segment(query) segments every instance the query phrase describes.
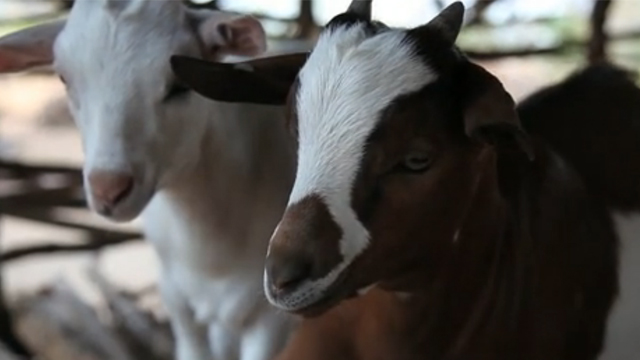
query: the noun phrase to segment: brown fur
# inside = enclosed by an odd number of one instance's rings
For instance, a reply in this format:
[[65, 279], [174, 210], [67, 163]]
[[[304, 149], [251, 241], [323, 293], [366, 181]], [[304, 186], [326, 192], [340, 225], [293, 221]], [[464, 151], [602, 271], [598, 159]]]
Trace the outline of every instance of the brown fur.
[[[389, 291], [400, 291], [411, 294], [406, 302], [385, 302], [380, 312], [367, 309], [367, 296], [352, 301], [364, 306], [351, 308], [359, 313], [371, 311], [368, 316], [379, 314], [395, 314], [389, 318], [384, 315], [379, 321], [389, 321], [387, 334], [397, 336], [372, 346], [382, 354], [390, 347], [394, 352], [393, 359], [594, 359], [601, 348], [605, 321], [616, 291], [616, 238], [606, 209], [596, 200], [588, 196], [580, 179], [569, 166], [539, 143], [535, 144], [538, 160], [532, 165], [523, 158], [500, 155], [492, 148], [471, 143], [432, 124], [424, 126], [423, 132], [416, 131], [415, 115], [390, 119], [386, 124], [386, 136], [372, 145], [390, 157], [413, 140], [426, 137], [440, 148], [441, 164], [422, 180], [407, 178], [388, 179], [384, 190], [366, 224], [375, 240], [372, 246], [349, 270], [349, 280], [339, 284], [354, 288], [376, 281]], [[341, 351], [352, 359], [378, 359], [373, 355], [357, 347], [357, 340], [352, 340], [350, 349]], [[330, 313], [319, 321], [319, 329], [341, 320]], [[334, 359], [333, 355], [323, 352], [325, 358], [313, 350], [313, 354], [297, 353], [302, 358]], [[345, 334], [325, 332], [324, 336], [341, 338]], [[418, 115], [425, 112], [411, 104]], [[367, 328], [357, 328], [356, 333], [365, 332]]]
[[[567, 162], [577, 162], [577, 169], [595, 194], [612, 206], [628, 204], [633, 201], [628, 207], [634, 207], [638, 181], [631, 181], [640, 171], [633, 171], [635, 156], [627, 155], [640, 153], [632, 147], [640, 145], [637, 139], [640, 100], [635, 100], [639, 91], [627, 74], [610, 64], [601, 64], [583, 69], [561, 83], [541, 90], [529, 97], [518, 106], [518, 111], [526, 128], [544, 138], [547, 143], [562, 145], [555, 150], [568, 157]], [[373, 290], [366, 295], [344, 302], [320, 317], [305, 320], [294, 336], [289, 347], [277, 360], [315, 359], [396, 359], [406, 338], [399, 328], [402, 323], [400, 310], [408, 307], [409, 303], [400, 301], [390, 292]], [[609, 284], [600, 293], [600, 299], [591, 299], [589, 308], [600, 310], [576, 323], [569, 332], [593, 322], [591, 334], [585, 336], [593, 340], [581, 345], [580, 335], [569, 336], [566, 343], [575, 348], [576, 358], [580, 358], [580, 348], [585, 353], [596, 353], [601, 341], [603, 315], [615, 289], [614, 274], [609, 266], [609, 277], [602, 283]], [[581, 266], [587, 270], [590, 266], [600, 263], [598, 249], [590, 249], [586, 243], [582, 252], [592, 251], [593, 261]], [[586, 306], [585, 296], [576, 294], [573, 304]], [[404, 140], [398, 137], [388, 139], [394, 142], [393, 148], [401, 146]], [[608, 260], [603, 264], [610, 264], [613, 254], [610, 246], [605, 246], [609, 251]], [[472, 275], [464, 265], [461, 276]], [[484, 307], [490, 300], [488, 294], [483, 297]], [[489, 288], [495, 288], [498, 284], [493, 280]], [[563, 213], [563, 208], [556, 208], [555, 213]], [[470, 322], [478, 321], [479, 316], [475, 316]], [[605, 223], [603, 229], [610, 229], [610, 225]], [[567, 255], [565, 260], [570, 261], [573, 256]], [[520, 276], [514, 273], [512, 282]], [[514, 251], [506, 249], [505, 256]], [[561, 190], [554, 196], [562, 196]], [[585, 241], [594, 235], [583, 237]], [[611, 190], [618, 193], [611, 196]], [[605, 238], [612, 238], [611, 233]], [[590, 287], [597, 289], [597, 284]], [[554, 337], [551, 330], [549, 337]], [[548, 238], [547, 243], [554, 241]]]
[[322, 316], [304, 320], [293, 336], [285, 350], [275, 360], [349, 360], [356, 359], [379, 360], [395, 359], [398, 354], [402, 353], [403, 335], [401, 331], [402, 315], [399, 311], [401, 301], [391, 293], [377, 289], [373, 289], [368, 293], [358, 298], [346, 301], [330, 310]]
[[[370, 139], [359, 177], [353, 187], [353, 208], [371, 235], [371, 244], [328, 291], [327, 298], [343, 296], [373, 283], [389, 292], [401, 292], [409, 295], [405, 302], [388, 302], [382, 319], [400, 342], [395, 344], [391, 339], [374, 347], [382, 354], [392, 347], [391, 359], [475, 359], [492, 360], [515, 359], [535, 360], [564, 359], [574, 360], [595, 359], [601, 350], [606, 320], [617, 291], [617, 238], [607, 208], [598, 196], [593, 196], [572, 164], [550, 149], [544, 140], [535, 136], [530, 141], [521, 130], [510, 98], [495, 78], [466, 60], [447, 55], [442, 43], [435, 42], [428, 49], [440, 53], [435, 61], [440, 80], [417, 93], [399, 99], [384, 113], [379, 127]], [[406, 154], [426, 147], [432, 159], [431, 169], [423, 173], [406, 173], [394, 170]], [[339, 351], [348, 359], [377, 359], [374, 355], [358, 349], [356, 339]], [[316, 328], [320, 329], [342, 319], [333, 314], [348, 302], [330, 308]], [[303, 353], [293, 340], [292, 348], [299, 348], [298, 358], [335, 358], [328, 347], [324, 355]], [[374, 301], [365, 297], [350, 301], [363, 303], [353, 311], [366, 311], [367, 301]], [[310, 246], [319, 240], [312, 234], [297, 241]], [[326, 304], [321, 301], [311, 314], [326, 311]], [[306, 222], [286, 224], [290, 228], [308, 226]], [[304, 308], [300, 314], [310, 315]]]
[[[609, 195], [593, 186], [602, 175], [589, 178], [570, 148], [561, 148], [562, 138], [553, 141], [541, 125], [562, 113], [563, 135], [571, 134], [582, 112], [553, 112], [554, 97], [563, 98], [562, 92], [549, 91], [546, 100], [521, 109], [531, 139], [522, 129], [512, 101], [497, 79], [462, 57], [449, 41], [456, 26], [445, 16], [430, 27], [409, 31], [426, 62], [439, 74], [438, 81], [413, 94], [400, 98], [384, 112], [378, 129], [371, 135], [357, 180], [353, 185], [352, 208], [371, 235], [371, 244], [327, 291], [330, 302], [321, 301], [315, 311], [301, 310], [300, 314], [319, 316], [306, 319], [279, 360], [309, 359], [382, 360], [442, 359], [447, 360], [593, 360], [601, 350], [606, 319], [617, 292], [617, 239], [607, 207]], [[287, 258], [312, 255], [318, 259], [331, 259], [320, 224], [333, 226], [320, 211], [292, 207], [282, 220], [280, 234], [273, 244], [281, 253], [272, 266], [286, 266]], [[432, 160], [429, 170], [418, 173], [408, 172], [398, 166], [414, 150], [427, 151]], [[296, 134], [295, 85], [290, 97], [291, 128]], [[376, 283], [377, 287], [366, 295], [347, 300], [355, 291]], [[348, 14], [336, 18], [342, 24], [363, 20]], [[594, 128], [602, 117], [592, 117]], [[454, 8], [446, 16], [457, 15]], [[532, 123], [540, 117], [540, 127]], [[204, 93], [216, 94], [216, 88]]]

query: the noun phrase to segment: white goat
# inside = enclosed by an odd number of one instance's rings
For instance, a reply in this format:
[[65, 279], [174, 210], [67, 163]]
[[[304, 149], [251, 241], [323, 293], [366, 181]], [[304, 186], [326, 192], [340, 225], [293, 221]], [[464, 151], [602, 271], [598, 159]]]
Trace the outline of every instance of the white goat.
[[282, 107], [214, 103], [199, 96], [178, 84], [172, 74], [169, 59], [174, 54], [190, 55], [213, 60], [224, 55], [252, 56], [263, 52], [266, 46], [265, 33], [256, 19], [221, 12], [189, 9], [179, 1], [135, 0], [78, 0], [67, 20], [25, 29], [0, 39], [0, 72], [16, 72], [40, 65], [52, 64], [66, 85], [71, 111], [81, 132], [85, 157], [84, 173], [87, 197], [93, 210], [115, 221], [129, 221], [143, 212], [145, 232], [158, 254], [162, 264], [160, 285], [177, 342], [178, 360], [204, 360], [217, 359], [268, 360], [282, 348], [293, 328], [293, 319], [270, 308], [262, 292], [262, 277], [267, 244], [286, 204], [294, 176], [295, 150], [285, 130]]

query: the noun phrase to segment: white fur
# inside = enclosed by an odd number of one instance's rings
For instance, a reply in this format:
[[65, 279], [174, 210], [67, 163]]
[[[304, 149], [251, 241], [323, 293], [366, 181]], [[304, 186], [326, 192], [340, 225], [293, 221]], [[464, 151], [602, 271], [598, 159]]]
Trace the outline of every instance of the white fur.
[[[135, 188], [129, 197], [114, 210], [114, 219], [131, 220], [144, 209], [144, 230], [161, 259], [161, 288], [176, 337], [178, 360], [270, 360], [281, 347], [292, 329], [292, 318], [270, 307], [262, 292], [262, 272], [269, 238], [284, 210], [293, 180], [295, 155], [285, 128], [283, 108], [215, 103], [192, 93], [185, 98], [168, 103], [162, 101], [173, 78], [168, 59], [174, 54], [199, 56], [200, 52], [195, 32], [187, 26], [187, 11], [179, 1], [133, 0], [131, 6], [105, 7], [105, 1], [81, 0], [76, 2], [65, 27], [55, 42], [55, 69], [67, 79], [70, 106], [82, 136], [86, 159], [84, 169], [86, 174], [96, 169], [132, 172], [135, 177]], [[206, 12], [198, 16], [220, 16], [220, 13]], [[86, 191], [91, 202], [90, 184]]]
[[351, 190], [365, 151], [366, 141], [380, 121], [381, 112], [400, 96], [417, 91], [435, 80], [436, 76], [416, 54], [413, 46], [405, 41], [405, 31], [392, 30], [370, 37], [361, 24], [328, 30], [322, 35], [300, 74], [300, 86], [297, 98], [299, 141], [297, 176], [288, 205], [292, 205], [309, 196], [318, 195], [326, 202], [329, 211], [344, 233], [339, 247], [344, 260], [322, 279], [305, 283], [291, 294], [275, 299], [266, 290], [267, 296], [274, 305], [289, 311], [303, 308], [312, 304], [322, 298], [325, 291], [360, 253], [369, 245], [369, 233], [358, 220], [351, 206]]
[[620, 289], [619, 296], [610, 314], [607, 324], [607, 330], [604, 349], [599, 360], [616, 360], [637, 359], [640, 355], [640, 215], [636, 214], [626, 216], [617, 213], [614, 218], [620, 239], [619, 260], [619, 283]]

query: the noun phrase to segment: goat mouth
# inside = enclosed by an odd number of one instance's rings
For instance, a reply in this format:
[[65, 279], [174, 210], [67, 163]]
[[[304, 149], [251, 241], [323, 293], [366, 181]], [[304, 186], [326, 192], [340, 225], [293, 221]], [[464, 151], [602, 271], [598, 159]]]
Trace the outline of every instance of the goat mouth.
[[304, 318], [313, 318], [321, 316], [335, 307], [342, 302], [351, 298], [359, 296], [358, 295], [357, 291], [345, 288], [344, 278], [339, 278], [334, 284], [325, 290], [324, 296], [317, 301], [302, 308], [293, 311], [291, 312]]
[[129, 198], [133, 191], [133, 187], [129, 187], [126, 191], [118, 195], [118, 197], [114, 199], [113, 203], [108, 205], [103, 204], [97, 206], [96, 210], [99, 214], [108, 218], [116, 218], [121, 209], [121, 208], [125, 207], [126, 200]]
[[315, 318], [321, 316], [332, 309], [340, 303], [345, 300], [352, 296], [331, 295], [333, 296], [326, 296], [317, 302], [301, 309], [294, 311], [294, 314], [301, 316], [308, 319]]
[[132, 186], [121, 194], [120, 194], [112, 206], [95, 206], [95, 212], [111, 221], [118, 222], [127, 222], [136, 218], [142, 212], [149, 202], [155, 192], [156, 191], [145, 191], [144, 187]]

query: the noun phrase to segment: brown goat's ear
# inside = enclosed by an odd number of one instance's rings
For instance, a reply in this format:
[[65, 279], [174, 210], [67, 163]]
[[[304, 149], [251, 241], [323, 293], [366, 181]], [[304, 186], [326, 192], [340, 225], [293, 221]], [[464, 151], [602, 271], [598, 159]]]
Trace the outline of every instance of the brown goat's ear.
[[172, 69], [176, 76], [183, 84], [209, 99], [220, 101], [239, 103], [248, 103], [274, 105], [282, 105], [286, 103], [288, 93], [307, 57], [307, 53], [298, 53], [258, 59], [237, 63], [218, 63], [182, 56], [172, 56], [171, 61]]
[[440, 38], [446, 46], [450, 47], [454, 45], [461, 30], [463, 23], [465, 8], [463, 3], [459, 1], [456, 1], [444, 9], [430, 21], [426, 24], [410, 30], [409, 33], [413, 36], [426, 42], [433, 41], [434, 35]]
[[372, 0], [353, 0], [350, 5], [346, 12], [347, 13], [353, 14], [363, 19], [363, 20], [370, 21], [372, 16]]
[[446, 41], [452, 45], [454, 44], [461, 30], [464, 18], [465, 8], [464, 4], [460, 1], [456, 1], [445, 8], [426, 25], [437, 30], [443, 37]]
[[528, 136], [522, 128], [515, 106], [515, 102], [511, 96], [504, 88], [500, 81], [494, 76], [481, 67], [470, 62], [466, 62], [463, 66], [462, 86], [466, 89], [465, 94], [464, 129], [468, 136], [504, 149], [517, 149], [525, 153], [530, 160], [534, 160], [534, 152]]

